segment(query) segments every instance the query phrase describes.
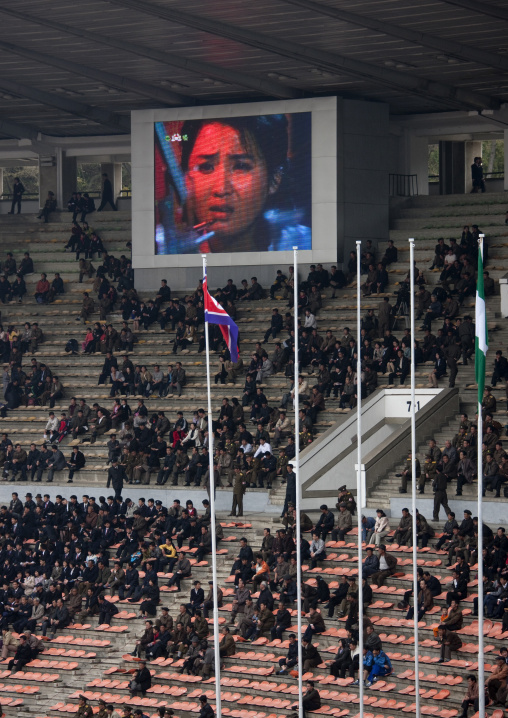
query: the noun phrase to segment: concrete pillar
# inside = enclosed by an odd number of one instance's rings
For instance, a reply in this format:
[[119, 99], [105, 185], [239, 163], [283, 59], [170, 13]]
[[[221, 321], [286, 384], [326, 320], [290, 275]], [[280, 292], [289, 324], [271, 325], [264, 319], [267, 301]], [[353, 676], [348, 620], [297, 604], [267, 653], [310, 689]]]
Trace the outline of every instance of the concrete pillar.
[[61, 162], [61, 180], [60, 185], [61, 197], [58, 197], [58, 205], [61, 209], [66, 208], [68, 200], [77, 187], [77, 161], [76, 157], [68, 157], [62, 153]]
[[4, 168], [2, 167], [0, 167], [0, 198], [3, 193], [4, 189]]
[[439, 145], [440, 185], [440, 194], [463, 194], [465, 191], [465, 153], [464, 142], [458, 141], [440, 141]]
[[504, 191], [508, 190], [508, 129], [505, 129], [504, 132]]
[[472, 183], [471, 166], [474, 161], [474, 157], [481, 156], [482, 146], [482, 141], [465, 141], [465, 148], [465, 194], [470, 193], [472, 189]]
[[40, 206], [42, 207], [47, 197], [48, 191], [51, 191], [58, 195], [58, 178], [57, 157], [56, 156], [39, 156], [39, 198]]
[[106, 172], [112, 184], [115, 201], [119, 194], [122, 188], [122, 167], [121, 163], [115, 163], [112, 162], [108, 163], [101, 163], [101, 174]]
[[114, 163], [113, 186], [115, 199], [119, 197], [122, 189], [122, 163]]
[[418, 191], [419, 195], [429, 195], [428, 178], [428, 137], [413, 136], [410, 132], [404, 132], [404, 145], [403, 150], [404, 164], [403, 174], [412, 175], [417, 175]]
[[439, 145], [440, 159], [440, 194], [461, 194], [468, 193], [472, 190], [471, 167], [475, 156], [481, 156], [481, 141], [440, 141]]

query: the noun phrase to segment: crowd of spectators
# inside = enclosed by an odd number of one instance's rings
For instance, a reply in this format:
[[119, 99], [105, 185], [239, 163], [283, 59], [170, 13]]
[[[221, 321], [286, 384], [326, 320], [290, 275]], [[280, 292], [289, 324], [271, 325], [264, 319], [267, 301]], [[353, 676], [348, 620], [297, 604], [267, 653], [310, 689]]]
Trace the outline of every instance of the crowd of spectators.
[[[72, 495], [68, 501], [62, 497], [27, 493], [23, 503], [15, 492], [9, 505], [0, 507], [0, 527], [2, 531], [0, 603], [3, 659], [11, 659], [9, 667], [19, 671], [43, 649], [44, 636], [51, 638], [74, 623], [83, 623], [95, 616], [100, 624], [110, 625], [119, 608], [113, 596], [134, 605], [144, 624], [132, 647], [132, 655], [147, 662], [161, 657], [183, 659], [180, 671], [206, 680], [214, 673], [214, 655], [209, 622], [215, 601], [220, 609], [224, 609], [224, 587], [209, 581], [206, 589], [193, 574], [188, 548], [197, 548], [193, 558], [202, 562], [224, 537], [220, 522], [212, 529], [207, 499], [199, 513], [189, 499], [184, 509], [176, 499], [168, 508], [159, 500], [139, 498], [137, 505], [127, 498]], [[294, 532], [294, 507], [289, 505], [281, 528], [274, 535], [265, 527], [261, 545], [251, 545], [248, 535], [241, 538], [229, 569], [232, 582], [231, 612], [220, 630], [220, 655], [222, 660], [237, 655], [236, 633], [242, 643], [261, 638], [288, 640], [288, 649], [279, 655], [279, 674], [294, 670], [298, 662], [298, 641], [291, 629], [294, 619], [290, 612], [300, 600], [306, 626], [302, 638], [303, 671], [309, 672], [325, 663], [316, 642], [336, 618], [346, 630], [333, 660], [326, 662], [328, 673], [337, 678], [350, 677], [369, 688], [379, 679], [391, 675], [394, 667], [374, 623], [370, 620], [373, 590], [398, 577], [399, 557], [382, 542], [392, 529], [379, 509], [376, 521], [359, 517], [366, 547], [362, 569], [364, 620], [364, 653], [358, 654], [358, 576], [345, 574], [332, 591], [321, 573], [315, 574], [315, 584], [302, 581], [302, 596], [297, 596], [296, 536]], [[419, 567], [417, 586], [409, 586], [396, 608], [410, 619], [416, 610], [420, 621], [443, 599], [445, 606], [435, 633], [440, 651], [439, 662], [447, 665], [464, 643], [460, 631], [466, 623], [462, 605], [469, 596], [475, 563], [484, 560], [484, 616], [508, 629], [508, 539], [502, 526], [495, 533], [484, 524], [482, 549], [478, 548], [478, 520], [466, 509], [460, 524], [451, 510], [435, 550], [448, 553], [452, 580], [445, 585], [431, 570]], [[335, 513], [322, 504], [317, 522], [302, 513], [301, 553], [306, 565], [322, 565], [330, 538], [340, 540], [352, 531], [356, 509], [353, 495], [341, 486]], [[487, 703], [504, 705], [507, 697], [508, 655], [505, 650], [497, 659], [485, 685]], [[406, 508], [393, 534], [394, 547], [412, 544], [412, 517]], [[131, 682], [131, 694], [145, 693], [151, 685], [150, 672], [142, 662]], [[471, 674], [462, 706], [464, 718], [469, 707], [479, 705], [475, 674]], [[167, 581], [167, 589], [185, 594], [173, 613], [163, 603], [162, 583]], [[436, 534], [420, 513], [416, 540], [426, 545]], [[305, 709], [312, 710], [313, 701], [320, 701], [319, 692], [312, 682], [307, 685]], [[477, 614], [477, 599], [473, 599], [473, 614]]]
[[[243, 537], [231, 567], [235, 590], [229, 620], [221, 629], [221, 658], [236, 655], [235, 632], [247, 643], [263, 636], [290, 640], [286, 656], [279, 657], [281, 675], [297, 666], [299, 646], [290, 611], [299, 600], [306, 614], [302, 639], [304, 672], [324, 663], [314, 642], [336, 616], [348, 631], [328, 669], [337, 678], [348, 676], [368, 687], [394, 670], [369, 614], [375, 586], [382, 586], [396, 574], [399, 560], [385, 542], [393, 527], [395, 544], [428, 546], [436, 531], [420, 512], [417, 517], [417, 537], [412, 536], [412, 517], [406, 508], [394, 527], [381, 508], [375, 518], [360, 517], [366, 548], [362, 574], [365, 640], [363, 657], [358, 650], [358, 577], [344, 576], [334, 591], [319, 573], [315, 586], [302, 582], [302, 596], [297, 595], [296, 539], [300, 542], [302, 558], [312, 568], [321, 566], [327, 554], [327, 540], [342, 541], [354, 528], [355, 501], [344, 485], [340, 489], [335, 513], [323, 503], [317, 522], [301, 513], [303, 537], [294, 535], [296, 482], [291, 461], [295, 457], [294, 432], [298, 430], [302, 447], [311, 443], [326, 398], [353, 409], [358, 398], [357, 351], [362, 358], [361, 397], [375, 390], [379, 372], [403, 385], [409, 373], [411, 338], [407, 328], [397, 340], [393, 321], [407, 300], [408, 277], [401, 284], [394, 307], [385, 295], [377, 313], [370, 308], [363, 317], [361, 336], [355, 339], [347, 326], [338, 339], [331, 330], [318, 331], [323, 289], [331, 289], [333, 298], [356, 274], [356, 256], [352, 257], [346, 274], [316, 265], [301, 283], [297, 309], [300, 320], [298, 354], [302, 373], [293, 387], [293, 316], [277, 307], [248, 361], [232, 362], [218, 327], [210, 327], [212, 349], [219, 353], [215, 383], [243, 387], [236, 398], [224, 398], [210, 428], [204, 410], [178, 411], [170, 421], [163, 410], [150, 411], [149, 401], [183, 393], [187, 382], [186, 367], [178, 360], [166, 367], [133, 364], [129, 357], [139, 333], [156, 323], [171, 336], [174, 354], [188, 355], [190, 345], [204, 351], [202, 285], [182, 299], [174, 297], [164, 279], [154, 298], [146, 303], [138, 297], [129, 260], [108, 255], [99, 236], [84, 221], [74, 224], [66, 250], [75, 251], [81, 276], [95, 276], [93, 292], [85, 292], [81, 317], [87, 323], [98, 299], [101, 321], [88, 326], [82, 352], [105, 354], [97, 385], [109, 386], [111, 407], [71, 397], [67, 412], [50, 412], [40, 451], [34, 443], [27, 453], [4, 434], [0, 443], [0, 465], [7, 480], [53, 481], [55, 472], [68, 470], [69, 482], [86, 465], [80, 442], [107, 438], [109, 496], [72, 498], [27, 493], [24, 504], [14, 492], [9, 506], [0, 508], [2, 586], [0, 600], [4, 656], [19, 670], [42, 649], [34, 633], [53, 636], [72, 623], [97, 615], [100, 624], [108, 624], [119, 610], [107, 595], [136, 604], [144, 625], [132, 653], [147, 660], [171, 656], [185, 659], [181, 671], [208, 679], [214, 670], [208, 620], [215, 601], [223, 607], [223, 589], [210, 583], [207, 591], [191, 575], [191, 562], [183, 546], [196, 548], [196, 559], [202, 562], [223, 537], [221, 524], [211, 527], [208, 500], [199, 514], [191, 501], [166, 507], [160, 501], [123, 499], [125, 484], [149, 484], [152, 474], [158, 484], [210, 486], [208, 436], [213, 431], [215, 449], [213, 487], [226, 483], [233, 488], [232, 514], [243, 515], [243, 495], [247, 487], [270, 487], [278, 479], [287, 487], [280, 528], [274, 537], [266, 527], [259, 551]], [[485, 614], [508, 630], [508, 540], [502, 527], [495, 533], [483, 526], [484, 545], [479, 550], [477, 520], [466, 510], [460, 525], [447, 503], [448, 484], [456, 479], [456, 495], [475, 480], [477, 423], [463, 414], [457, 433], [442, 452], [433, 440], [415, 478], [421, 494], [429, 484], [434, 490], [434, 521], [442, 505], [448, 517], [436, 548], [447, 552], [452, 577], [437, 634], [441, 663], [449, 662], [461, 646], [462, 602], [467, 598], [473, 565], [483, 559], [485, 579]], [[428, 383], [434, 385], [448, 373], [453, 387], [460, 359], [465, 365], [474, 351], [474, 325], [468, 315], [459, 320], [460, 307], [474, 281], [475, 233], [465, 227], [460, 244], [439, 240], [431, 269], [441, 269], [440, 284], [429, 297], [423, 272], [418, 269], [418, 311], [424, 319], [425, 339], [415, 344], [417, 362], [436, 361]], [[47, 365], [32, 358], [30, 373], [22, 372], [22, 358], [44, 340], [37, 323], [26, 323], [23, 335], [0, 334], [9, 355], [9, 369], [4, 372], [5, 410], [35, 403], [54, 405], [65, 396], [65, 388]], [[498, 495], [508, 473], [492, 389], [487, 386], [484, 399], [483, 488]], [[232, 280], [213, 294], [234, 319], [239, 303], [266, 297], [293, 305], [293, 269], [279, 271], [267, 293], [254, 276], [238, 289]], [[416, 610], [421, 621], [444, 590], [438, 577], [420, 567], [418, 586], [408, 589], [398, 607], [409, 619]], [[386, 268], [398, 258], [392, 242], [379, 262], [371, 243], [361, 258], [365, 294], [385, 293], [390, 280]], [[502, 655], [485, 685], [487, 701], [505, 704], [508, 660]], [[190, 593], [174, 617], [161, 603], [159, 572], [171, 572], [167, 588]], [[270, 406], [262, 386], [267, 378], [280, 372], [289, 384], [276, 406]], [[142, 662], [132, 681], [130, 691], [144, 693], [151, 685], [150, 672]], [[508, 380], [508, 361], [497, 351], [491, 385]], [[303, 708], [311, 710], [321, 707], [319, 692], [311, 679], [307, 681]], [[462, 716], [479, 701], [476, 678], [470, 675]], [[287, 410], [297, 390], [301, 399], [297, 426], [292, 425]], [[105, 322], [118, 303], [123, 322], [121, 329]], [[410, 456], [401, 475], [401, 494], [412, 480]], [[72, 455], [66, 460], [60, 443], [67, 436], [72, 439]], [[6, 276], [21, 272], [8, 254]], [[430, 325], [437, 320], [444, 322], [434, 337]], [[97, 270], [90, 264], [96, 253], [103, 263]], [[486, 293], [495, 290], [486, 271]], [[37, 294], [49, 302], [51, 288]], [[270, 355], [263, 345], [274, 339]]]

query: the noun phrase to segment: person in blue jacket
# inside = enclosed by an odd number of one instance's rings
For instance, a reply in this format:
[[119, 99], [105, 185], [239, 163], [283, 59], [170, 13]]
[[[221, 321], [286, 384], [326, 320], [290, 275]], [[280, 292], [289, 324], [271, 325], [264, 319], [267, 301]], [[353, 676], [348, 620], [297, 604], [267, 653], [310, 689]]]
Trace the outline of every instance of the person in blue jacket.
[[370, 687], [372, 683], [376, 682], [379, 676], [386, 676], [391, 674], [392, 670], [392, 665], [390, 660], [384, 651], [379, 649], [374, 649], [372, 652], [373, 659], [371, 668], [366, 681], [366, 687]]

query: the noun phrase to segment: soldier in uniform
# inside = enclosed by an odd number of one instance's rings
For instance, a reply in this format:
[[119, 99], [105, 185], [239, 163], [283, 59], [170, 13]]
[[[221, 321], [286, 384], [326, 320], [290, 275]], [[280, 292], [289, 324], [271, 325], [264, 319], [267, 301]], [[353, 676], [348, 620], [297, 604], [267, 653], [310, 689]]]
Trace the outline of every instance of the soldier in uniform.
[[303, 425], [302, 430], [299, 435], [300, 435], [300, 446], [302, 450], [313, 442], [313, 435], [309, 431], [307, 426]]
[[125, 452], [122, 458], [122, 464], [124, 465], [125, 473], [127, 480], [126, 482], [130, 484], [133, 483], [133, 474], [135, 466], [137, 462], [137, 454], [134, 450], [130, 452]]
[[86, 698], [82, 695], [79, 696], [78, 710], [76, 714], [76, 718], [93, 718], [93, 710], [90, 704], [88, 703]]
[[[296, 522], [296, 507], [291, 503], [288, 504], [288, 509], [282, 520], [283, 525], [288, 529], [288, 535], [292, 535], [293, 531], [292, 530]], [[308, 515], [302, 511], [300, 511], [300, 524], [301, 532], [304, 533], [311, 531], [314, 525], [314, 524]]]
[[461, 420], [459, 425], [459, 429], [464, 428], [467, 436], [472, 423], [468, 418], [468, 417], [467, 413], [463, 413], [461, 416]]
[[234, 459], [236, 455], [238, 449], [238, 445], [234, 440], [233, 438], [229, 437], [226, 440], [224, 448], [225, 448], [225, 451], [231, 455], [232, 459]]
[[287, 472], [286, 468], [288, 463], [288, 460], [284, 449], [280, 449], [279, 453], [279, 457], [277, 459], [277, 476], [281, 477], [284, 483]]
[[458, 453], [462, 448], [464, 439], [466, 439], [466, 429], [461, 425], [457, 433], [452, 440], [452, 444]]
[[172, 486], [178, 486], [178, 478], [179, 474], [184, 472], [189, 462], [189, 458], [187, 452], [180, 448], [178, 448], [176, 454], [176, 458], [173, 470], [172, 477]]
[[236, 511], [238, 507], [238, 516], [243, 516], [243, 497], [246, 490], [247, 482], [245, 473], [235, 466], [233, 480], [233, 501], [230, 516], [237, 516]]
[[259, 458], [254, 459], [252, 455], [246, 455], [246, 461], [247, 467], [245, 471], [246, 479], [247, 477], [248, 486], [253, 487], [257, 487], [257, 477], [260, 463]]
[[231, 455], [224, 449], [219, 449], [219, 454], [217, 462], [220, 477], [225, 476], [228, 486], [232, 486], [232, 465], [233, 463]]
[[486, 386], [484, 392], [484, 396], [482, 402], [482, 412], [484, 416], [488, 412], [492, 414], [496, 413], [497, 405], [496, 398], [491, 394], [492, 390], [492, 386]]
[[106, 701], [102, 699], [98, 700], [99, 705], [99, 709], [96, 715], [96, 718], [108, 718], [107, 708], [106, 705]]
[[[408, 481], [412, 481], [412, 452], [410, 451], [407, 458], [405, 463], [405, 467], [401, 474], [395, 475], [401, 477], [401, 485], [399, 488], [399, 493], [407, 493], [407, 487]], [[421, 476], [421, 470], [420, 463], [418, 459], [416, 459], [415, 466], [415, 471], [416, 477], [420, 482]]]
[[423, 494], [426, 482], [428, 481], [432, 484], [434, 480], [436, 474], [437, 466], [437, 462], [432, 459], [432, 454], [428, 453], [425, 458], [424, 467], [418, 485], [420, 494]]
[[338, 488], [338, 500], [336, 504], [337, 511], [340, 504], [344, 504], [350, 513], [354, 516], [356, 509], [356, 502], [354, 497], [352, 493], [344, 485]]
[[440, 508], [442, 505], [447, 515], [451, 512], [448, 504], [447, 491], [447, 477], [439, 470], [435, 474], [434, 485], [435, 490], [434, 497], [434, 512], [433, 517], [434, 521], [439, 521], [439, 514]]

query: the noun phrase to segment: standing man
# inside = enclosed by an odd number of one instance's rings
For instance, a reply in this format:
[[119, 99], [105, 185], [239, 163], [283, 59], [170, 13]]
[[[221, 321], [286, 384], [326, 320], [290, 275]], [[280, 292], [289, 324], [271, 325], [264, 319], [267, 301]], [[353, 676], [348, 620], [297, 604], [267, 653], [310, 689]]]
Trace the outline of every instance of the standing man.
[[114, 196], [112, 184], [108, 177], [107, 173], [102, 173], [102, 190], [101, 203], [97, 211], [99, 212], [103, 210], [105, 206], [109, 203], [114, 211], [118, 211], [114, 201]]
[[447, 476], [438, 469], [435, 476], [434, 483], [435, 488], [434, 501], [434, 510], [433, 521], [439, 521], [439, 515], [440, 507], [443, 506], [447, 515], [450, 513], [447, 496]]
[[22, 196], [25, 190], [23, 185], [19, 178], [16, 177], [14, 180], [13, 189], [11, 209], [9, 214], [14, 214], [14, 211], [16, 204], [18, 208], [17, 213], [20, 214], [21, 212], [21, 204]]
[[477, 193], [478, 191], [485, 192], [485, 185], [483, 173], [482, 161], [482, 157], [475, 157], [474, 162], [471, 166], [472, 184], [472, 193]]
[[236, 511], [238, 507], [238, 516], [243, 516], [243, 497], [246, 490], [246, 477], [239, 467], [235, 467], [233, 481], [233, 501], [230, 516], [237, 516]]
[[285, 477], [286, 483], [286, 491], [285, 500], [281, 514], [281, 518], [287, 514], [289, 507], [289, 503], [296, 507], [296, 475], [293, 471], [293, 464], [289, 463], [291, 464], [287, 464], [286, 470], [287, 472]]
[[113, 461], [111, 466], [108, 471], [107, 488], [109, 488], [111, 484], [115, 492], [115, 500], [121, 497], [126, 476], [124, 466], [120, 464], [116, 456]]

